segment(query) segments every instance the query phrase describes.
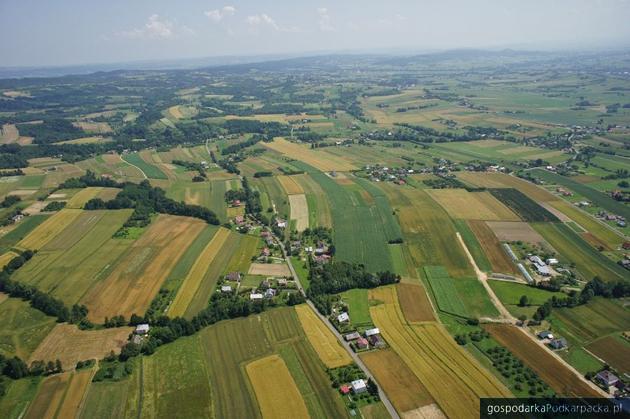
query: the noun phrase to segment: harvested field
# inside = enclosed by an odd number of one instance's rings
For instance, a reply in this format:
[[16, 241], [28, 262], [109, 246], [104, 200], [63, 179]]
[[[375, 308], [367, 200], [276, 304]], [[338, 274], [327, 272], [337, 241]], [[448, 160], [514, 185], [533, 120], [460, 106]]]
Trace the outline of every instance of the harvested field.
[[39, 214], [42, 210], [49, 202], [43, 201], [36, 201], [23, 210], [22, 213], [30, 216], [33, 215]]
[[329, 368], [334, 368], [349, 364], [353, 361], [344, 347], [343, 348], [336, 338], [323, 322], [317, 317], [312, 308], [305, 304], [294, 307], [306, 335], [309, 341], [317, 353], [322, 362]]
[[513, 188], [520, 191], [535, 201], [540, 202], [546, 202], [555, 201], [559, 199], [548, 191], [520, 178], [500, 173], [463, 172], [459, 172], [457, 177], [474, 186], [492, 188]]
[[59, 358], [65, 371], [73, 369], [78, 361], [90, 359], [102, 359], [112, 351], [119, 353], [121, 348], [127, 343], [128, 336], [132, 331], [133, 327], [125, 327], [83, 331], [78, 329], [76, 325], [64, 323], [56, 325], [30, 356], [29, 363], [36, 360], [53, 361]]
[[80, 371], [75, 372], [72, 376], [64, 397], [63, 401], [57, 413], [57, 418], [75, 418], [78, 414], [84, 398], [90, 385], [94, 373], [94, 369], [85, 369]]
[[486, 223], [495, 234], [499, 241], [507, 241], [505, 242], [520, 241], [535, 244], [544, 242], [544, 238], [527, 223], [521, 222], [487, 221]]
[[277, 178], [280, 183], [288, 195], [297, 194], [304, 194], [304, 191], [300, 184], [296, 181], [295, 176], [280, 175]]
[[169, 308], [168, 315], [172, 317], [182, 317], [204, 279], [207, 271], [222, 247], [230, 235], [230, 231], [224, 228], [220, 228], [207, 245], [199, 256], [184, 280], [174, 300]]
[[290, 220], [296, 220], [296, 230], [299, 232], [305, 231], [304, 230], [309, 227], [309, 211], [307, 202], [305, 194], [298, 194], [296, 195], [289, 195], [290, 211]]
[[183, 253], [201, 230], [203, 225], [202, 221], [195, 219], [183, 217], [160, 215], [124, 255], [107, 278], [91, 288], [82, 301], [89, 309], [88, 317], [94, 322], [102, 322], [105, 317], [111, 317], [118, 314], [128, 317], [135, 313], [144, 313], [157, 293], [162, 283]]
[[483, 221], [469, 220], [468, 224], [478, 241], [489, 261], [492, 268], [492, 272], [508, 274], [520, 274], [516, 266], [508, 255], [491, 228]]
[[17, 128], [14, 124], [5, 124], [2, 126], [0, 138], [2, 143], [5, 144], [13, 143], [17, 141], [19, 137], [19, 132]]
[[95, 133], [100, 134], [104, 134], [112, 132], [111, 128], [107, 122], [97, 122], [80, 121], [72, 124], [76, 126], [87, 132]]
[[56, 417], [56, 413], [63, 399], [69, 382], [71, 378], [72, 373], [63, 373], [45, 378], [40, 387], [35, 398], [31, 403], [28, 408], [25, 415], [25, 419], [51, 419]]
[[350, 171], [358, 168], [341, 158], [333, 155], [324, 151], [312, 150], [305, 146], [290, 142], [282, 138], [276, 138], [273, 142], [269, 143], [262, 142], [262, 145], [289, 157], [293, 159], [301, 161], [322, 171], [328, 172], [331, 171]]
[[81, 209], [85, 204], [89, 200], [97, 197], [97, 195], [105, 188], [97, 187], [88, 187], [80, 190], [67, 201], [66, 208]]
[[404, 419], [446, 419], [446, 417], [436, 404], [431, 404], [411, 411], [405, 412], [400, 416]]
[[400, 415], [401, 413], [434, 403], [433, 399], [424, 386], [398, 355], [391, 349], [387, 349], [364, 353], [360, 355], [361, 360], [365, 363], [370, 371], [375, 377], [377, 381]]
[[41, 224], [33, 231], [17, 244], [17, 248], [24, 249], [37, 250], [41, 248], [74, 221], [82, 212], [81, 210], [73, 209], [63, 209], [49, 218]]
[[437, 201], [453, 218], [457, 218], [469, 220], [499, 220], [518, 221], [520, 218], [504, 205], [487, 192], [469, 192], [464, 189], [429, 189], [427, 191], [431, 197]]
[[306, 418], [310, 417], [303, 399], [284, 361], [277, 355], [271, 355], [266, 357], [252, 362], [246, 365], [246, 371], [254, 389], [263, 418], [279, 418], [283, 417], [300, 418]]
[[601, 397], [600, 393], [595, 390], [580, 377], [568, 368], [557, 358], [534, 341], [518, 328], [512, 325], [492, 324], [487, 324], [483, 327], [503, 346], [509, 350], [526, 365], [539, 375], [542, 380], [546, 383], [559, 395], [569, 397]]
[[607, 336], [592, 343], [587, 346], [586, 349], [598, 357], [603, 359], [608, 364], [618, 371], [623, 374], [630, 374], [630, 344], [619, 337], [615, 336]]
[[263, 263], [252, 263], [249, 269], [248, 274], [252, 275], [275, 276], [281, 277], [284, 276], [289, 276], [291, 275], [290, 271], [288, 267], [285, 263], [273, 263], [269, 264]]
[[1, 255], [0, 256], [0, 270], [4, 268], [12, 259], [18, 256], [19, 255], [11, 251], [8, 252]]
[[414, 322], [433, 321], [435, 320], [433, 308], [429, 298], [423, 286], [409, 283], [401, 283], [397, 285], [397, 292], [400, 305], [406, 320], [410, 323]]
[[399, 306], [395, 287], [388, 286], [370, 289], [370, 298], [384, 303], [370, 307], [372, 318], [391, 347], [409, 367], [447, 416], [461, 418], [475, 418], [479, 416], [479, 397], [510, 397], [511, 393], [500, 382], [473, 359], [470, 355], [457, 345], [453, 339], [440, 324], [431, 322], [413, 325], [407, 323]]

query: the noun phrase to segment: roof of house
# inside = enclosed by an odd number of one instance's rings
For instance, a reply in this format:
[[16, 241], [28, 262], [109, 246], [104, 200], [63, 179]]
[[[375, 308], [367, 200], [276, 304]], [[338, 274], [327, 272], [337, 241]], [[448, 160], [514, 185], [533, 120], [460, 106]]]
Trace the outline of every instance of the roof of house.
[[365, 336], [367, 337], [381, 333], [379, 332], [381, 331], [377, 328], [373, 328], [365, 331]]
[[367, 339], [363, 338], [364, 337], [359, 337], [357, 340], [357, 345], [362, 346], [367, 346], [368, 344], [368, 343]]
[[600, 372], [595, 376], [608, 384], [614, 383], [620, 380], [619, 379], [619, 378], [608, 370], [605, 370]]
[[221, 291], [228, 292], [226, 291], [231, 291], [232, 289], [233, 288], [229, 285], [224, 285], [222, 286], [221, 287]]
[[351, 387], [350, 387], [346, 385], [342, 385], [340, 388], [340, 390], [343, 394], [347, 394], [351, 391]]
[[261, 299], [263, 298], [263, 294], [257, 293], [254, 293], [250, 294], [250, 300], [256, 300]]
[[344, 337], [347, 341], [356, 339], [360, 338], [360, 334], [357, 332], [351, 332], [353, 333], [346, 334]]
[[367, 386], [364, 380], [363, 379], [359, 379], [351, 382], [351, 385], [354, 390], [363, 389], [367, 387]]
[[337, 316], [337, 320], [340, 322], [345, 322], [350, 320], [350, 318], [347, 312], [344, 312]]
[[138, 324], [136, 327], [136, 332], [148, 332], [150, 327], [149, 324]]

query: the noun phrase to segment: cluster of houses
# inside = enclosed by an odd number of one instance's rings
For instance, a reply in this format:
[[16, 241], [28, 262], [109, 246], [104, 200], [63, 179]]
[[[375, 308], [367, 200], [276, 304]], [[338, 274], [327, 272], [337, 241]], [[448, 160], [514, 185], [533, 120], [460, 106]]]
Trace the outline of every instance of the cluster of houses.
[[568, 346], [566, 339], [559, 337], [554, 336], [550, 331], [544, 330], [537, 334], [538, 338], [543, 341], [551, 348], [555, 350], [559, 350], [567, 348]]
[[625, 217], [607, 212], [602, 210], [597, 213], [596, 216], [597, 217], [603, 220], [616, 222], [616, 224], [620, 227], [626, 227], [627, 223]]
[[[382, 337], [378, 328], [372, 328], [364, 331], [362, 336], [358, 331], [351, 332], [345, 335], [344, 338], [346, 341], [351, 343], [351, 345], [355, 351], [360, 351], [367, 350], [371, 348], [376, 349], [380, 349], [386, 347], [386, 344]], [[339, 316], [347, 315], [347, 313], [343, 313]], [[349, 317], [348, 319], [344, 321], [349, 321]]]
[[544, 277], [548, 277], [552, 275], [552, 266], [556, 265], [560, 262], [555, 258], [549, 258], [544, 262], [539, 256], [535, 255], [529, 255], [528, 258], [537, 274]]
[[307, 255], [311, 257], [312, 262], [319, 265], [325, 264], [330, 262], [332, 258], [329, 245], [325, 242], [321, 240], [317, 240], [316, 242], [311, 245], [306, 245], [300, 240], [292, 240], [289, 245], [290, 253], [294, 255], [299, 254], [302, 250]]
[[[377, 182], [384, 181], [389, 181], [397, 184], [402, 185], [406, 184], [406, 178], [410, 175], [415, 173], [414, 169], [400, 168], [392, 168], [381, 166], [377, 164], [373, 166], [367, 165], [363, 168], [369, 176], [371, 181]], [[426, 168], [425, 170], [431, 171], [430, 169]]]
[[144, 323], [142, 324], [138, 324], [135, 329], [131, 338], [131, 342], [137, 345], [141, 345], [144, 340], [148, 334], [150, 329], [150, 328], [149, 324]]

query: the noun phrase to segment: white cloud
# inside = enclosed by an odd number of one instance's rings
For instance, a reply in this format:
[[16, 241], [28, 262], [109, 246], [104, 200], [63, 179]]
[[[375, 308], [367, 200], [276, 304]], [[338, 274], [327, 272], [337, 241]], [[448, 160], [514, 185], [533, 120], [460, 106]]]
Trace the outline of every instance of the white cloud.
[[227, 5], [220, 9], [210, 10], [203, 13], [210, 19], [215, 22], [221, 22], [225, 17], [234, 15], [237, 11], [235, 7]]
[[299, 28], [295, 26], [289, 27], [285, 27], [280, 25], [270, 16], [265, 13], [261, 13], [263, 14], [251, 15], [246, 18], [246, 21], [251, 27], [256, 29], [263, 26], [272, 28], [273, 30], [281, 32], [299, 32]]
[[335, 30], [331, 23], [331, 19], [327, 8], [323, 7], [321, 8], [317, 8], [317, 13], [319, 17], [318, 24], [321, 31], [326, 32], [330, 32]]
[[135, 28], [131, 30], [118, 32], [117, 35], [121, 37], [132, 39], [151, 39], [164, 40], [174, 38], [179, 36], [193, 33], [192, 29], [185, 26], [178, 27], [172, 22], [166, 19], [161, 18], [156, 14], [152, 14], [148, 19], [144, 26], [140, 28]]

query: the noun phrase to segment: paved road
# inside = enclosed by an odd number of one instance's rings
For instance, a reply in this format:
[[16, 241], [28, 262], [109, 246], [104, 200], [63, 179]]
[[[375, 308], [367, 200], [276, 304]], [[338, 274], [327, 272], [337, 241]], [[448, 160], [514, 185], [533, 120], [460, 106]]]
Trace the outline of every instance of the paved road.
[[[315, 313], [336, 337], [340, 343], [346, 350], [354, 361], [362, 370], [367, 377], [371, 379], [378, 384], [380, 398], [392, 418], [396, 419], [400, 419], [399, 415], [375, 378], [357, 354], [353, 351], [348, 342], [344, 340], [342, 335], [338, 332], [325, 316], [321, 315], [310, 300], [307, 300], [307, 303]], [[286, 250], [283, 243], [275, 237], [279, 244], [289, 267], [291, 273], [300, 290], [304, 293], [304, 290], [300, 282], [297, 274], [293, 267], [291, 260], [286, 254]]]

